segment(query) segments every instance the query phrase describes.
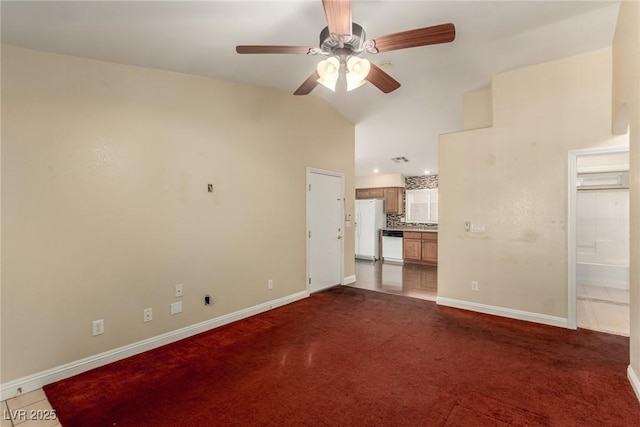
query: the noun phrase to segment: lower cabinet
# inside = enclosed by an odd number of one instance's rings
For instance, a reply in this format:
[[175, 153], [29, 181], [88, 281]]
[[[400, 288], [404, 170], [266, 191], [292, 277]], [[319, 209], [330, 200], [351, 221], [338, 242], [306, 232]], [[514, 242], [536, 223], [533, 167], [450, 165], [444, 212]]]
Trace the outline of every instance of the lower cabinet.
[[420, 261], [421, 259], [421, 239], [408, 238], [406, 237], [407, 233], [405, 231], [403, 238], [403, 246], [404, 260], [407, 261], [407, 260]]
[[437, 263], [437, 233], [422, 233], [423, 237], [421, 241], [421, 260], [425, 263], [436, 265]]
[[437, 265], [437, 232], [410, 232], [404, 231], [403, 236], [404, 262], [407, 263], [415, 263], [431, 265]]

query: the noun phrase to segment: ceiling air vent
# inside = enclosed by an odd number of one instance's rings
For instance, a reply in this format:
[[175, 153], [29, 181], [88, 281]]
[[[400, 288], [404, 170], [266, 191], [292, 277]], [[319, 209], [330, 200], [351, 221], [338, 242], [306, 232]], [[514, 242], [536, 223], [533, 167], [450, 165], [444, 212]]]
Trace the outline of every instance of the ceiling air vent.
[[405, 157], [403, 156], [399, 157], [397, 157], [391, 158], [392, 161], [396, 163], [406, 163], [410, 161]]

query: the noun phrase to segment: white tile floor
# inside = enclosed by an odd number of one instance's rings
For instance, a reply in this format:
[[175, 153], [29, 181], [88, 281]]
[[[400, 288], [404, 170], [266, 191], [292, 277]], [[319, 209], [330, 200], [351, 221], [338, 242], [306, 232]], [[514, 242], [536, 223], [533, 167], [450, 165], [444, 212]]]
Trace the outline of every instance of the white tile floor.
[[61, 427], [54, 411], [49, 403], [43, 389], [38, 390], [9, 399], [0, 403], [0, 427]]
[[577, 285], [577, 319], [578, 327], [593, 330], [626, 336], [629, 336], [630, 330], [629, 290], [585, 285]]

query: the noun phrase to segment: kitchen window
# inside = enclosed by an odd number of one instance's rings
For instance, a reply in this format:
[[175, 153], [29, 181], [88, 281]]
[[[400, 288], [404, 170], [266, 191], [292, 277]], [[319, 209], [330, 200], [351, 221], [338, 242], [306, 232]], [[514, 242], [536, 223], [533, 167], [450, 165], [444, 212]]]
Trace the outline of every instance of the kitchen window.
[[438, 189], [422, 189], [420, 190], [406, 190], [405, 197], [406, 204], [405, 207], [405, 221], [413, 223], [438, 223]]

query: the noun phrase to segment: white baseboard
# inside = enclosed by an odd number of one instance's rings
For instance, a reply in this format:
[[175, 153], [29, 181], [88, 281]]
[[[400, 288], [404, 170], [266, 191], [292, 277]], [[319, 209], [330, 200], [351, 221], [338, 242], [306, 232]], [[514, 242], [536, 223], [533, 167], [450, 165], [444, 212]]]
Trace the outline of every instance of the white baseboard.
[[352, 276], [348, 276], [343, 279], [343, 283], [344, 285], [348, 285], [355, 282], [356, 280], [356, 276], [354, 275], [350, 275]]
[[62, 380], [113, 362], [148, 351], [221, 326], [239, 320], [309, 297], [307, 290], [221, 316], [196, 324], [98, 354], [60, 366], [0, 384], [0, 400], [5, 400], [40, 388], [47, 384]]
[[472, 302], [442, 297], [438, 296], [436, 299], [437, 304], [440, 305], [463, 309], [488, 314], [515, 319], [572, 329], [569, 324], [568, 319], [559, 317], [506, 308], [488, 305]]
[[640, 401], [640, 379], [634, 370], [631, 365], [629, 365], [627, 370], [628, 378], [635, 393], [639, 401]]

